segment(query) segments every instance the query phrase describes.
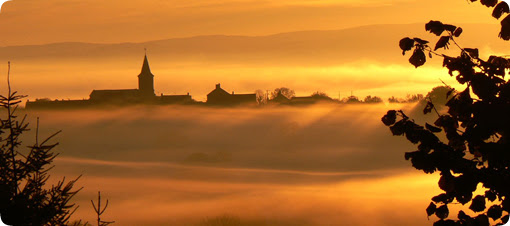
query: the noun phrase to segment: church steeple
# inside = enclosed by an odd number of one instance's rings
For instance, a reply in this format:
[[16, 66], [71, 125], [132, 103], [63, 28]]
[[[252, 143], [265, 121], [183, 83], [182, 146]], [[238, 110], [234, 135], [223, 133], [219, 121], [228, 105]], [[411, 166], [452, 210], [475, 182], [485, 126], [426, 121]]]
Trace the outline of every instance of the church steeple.
[[150, 74], [152, 75], [148, 61], [146, 53], [145, 55], [141, 71], [141, 74]]
[[146, 97], [155, 96], [154, 89], [154, 76], [151, 72], [149, 65], [148, 59], [147, 58], [147, 54], [145, 54], [141, 72], [138, 76], [139, 87], [139, 92], [140, 92], [142, 96]]

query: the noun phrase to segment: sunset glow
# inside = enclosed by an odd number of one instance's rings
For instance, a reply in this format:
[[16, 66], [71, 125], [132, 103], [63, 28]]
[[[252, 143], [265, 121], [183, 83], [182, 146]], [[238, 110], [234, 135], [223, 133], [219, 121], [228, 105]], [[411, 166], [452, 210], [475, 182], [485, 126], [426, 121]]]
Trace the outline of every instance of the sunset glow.
[[[466, 89], [444, 66], [442, 54], [459, 55], [457, 44], [465, 48], [478, 48], [480, 58], [509, 54], [510, 44], [498, 38], [501, 22], [491, 17], [492, 11], [478, 2], [455, 0], [277, 0], [198, 0], [11, 0], [2, 5], [0, 17], [0, 94], [7, 95], [6, 75], [9, 70], [11, 88], [26, 96], [20, 104], [19, 114], [26, 114], [31, 130], [24, 132], [22, 147], [36, 143], [58, 131], [63, 131], [53, 138], [58, 154], [48, 184], [82, 175], [75, 187], [84, 187], [72, 200], [80, 206], [70, 220], [95, 223], [96, 216], [89, 202], [100, 192], [110, 203], [104, 219], [116, 221], [115, 225], [141, 225], [214, 226], [214, 220], [225, 219], [252, 226], [393, 225], [432, 225], [438, 218], [434, 216], [428, 217], [425, 210], [434, 196], [442, 192], [438, 185], [439, 173], [426, 174], [413, 168], [413, 164], [404, 158], [404, 154], [418, 149], [403, 136], [395, 136], [380, 120], [391, 109], [401, 110], [415, 122], [433, 124], [440, 113], [445, 113], [446, 92], [427, 96], [441, 99], [425, 117], [423, 109], [429, 99], [422, 98], [435, 87], [448, 85], [458, 90]], [[419, 68], [409, 64], [412, 51], [403, 54], [398, 42], [405, 37], [418, 37], [429, 40], [432, 49], [438, 37], [426, 31], [424, 25], [432, 19], [463, 27], [463, 34], [447, 49], [439, 48], [437, 55], [425, 56], [427, 63]], [[63, 103], [78, 103], [76, 108], [52, 108], [47, 106]], [[372, 103], [365, 97], [380, 98]], [[293, 91], [289, 96], [281, 90]], [[478, 57], [467, 56], [470, 61]], [[447, 140], [441, 132], [440, 139]]]

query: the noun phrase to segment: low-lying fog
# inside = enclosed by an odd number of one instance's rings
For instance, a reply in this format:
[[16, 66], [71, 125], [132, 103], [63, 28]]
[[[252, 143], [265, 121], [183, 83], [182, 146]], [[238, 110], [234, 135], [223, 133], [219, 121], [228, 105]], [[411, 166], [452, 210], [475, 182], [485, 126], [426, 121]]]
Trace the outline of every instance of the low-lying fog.
[[[412, 105], [366, 105], [336, 105], [271, 108], [205, 108], [172, 106], [156, 107], [136, 107], [121, 109], [57, 111], [28, 111], [31, 122], [40, 117], [40, 138], [60, 130], [64, 131], [53, 140], [60, 143], [56, 151], [61, 153], [54, 162], [56, 166], [51, 172], [53, 181], [64, 176], [68, 179], [83, 175], [76, 187], [85, 187], [73, 200], [80, 206], [72, 218], [92, 222], [96, 219], [89, 200], [97, 198], [97, 190], [111, 202], [102, 220], [116, 220], [116, 225], [212, 225], [215, 220], [227, 220], [240, 222], [244, 225], [429, 225], [425, 211], [431, 197], [438, 193], [437, 175], [426, 175], [412, 168], [410, 162], [404, 161], [404, 152], [416, 149], [403, 137], [394, 137], [379, 119], [390, 109], [404, 109], [408, 112], [414, 111]], [[35, 129], [27, 133], [26, 145], [34, 141]]]

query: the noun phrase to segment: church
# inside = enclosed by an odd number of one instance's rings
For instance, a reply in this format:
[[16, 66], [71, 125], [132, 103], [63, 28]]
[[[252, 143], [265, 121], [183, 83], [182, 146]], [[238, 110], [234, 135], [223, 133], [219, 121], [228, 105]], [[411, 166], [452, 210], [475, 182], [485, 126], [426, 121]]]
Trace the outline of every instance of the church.
[[144, 103], [164, 104], [189, 103], [194, 101], [189, 94], [183, 95], [164, 95], [156, 96], [154, 89], [154, 76], [151, 71], [147, 57], [145, 54], [141, 71], [138, 77], [138, 89], [125, 89], [103, 90], [92, 90], [89, 101], [97, 103], [123, 104]]
[[26, 108], [68, 108], [87, 107], [111, 105], [123, 105], [146, 104], [191, 104], [195, 102], [189, 94], [181, 95], [162, 95], [156, 96], [154, 88], [154, 76], [151, 71], [146, 53], [145, 54], [140, 74], [138, 76], [138, 89], [120, 89], [98, 90], [94, 90], [91, 92], [88, 100], [61, 100], [37, 99], [33, 101], [28, 100], [26, 104]]

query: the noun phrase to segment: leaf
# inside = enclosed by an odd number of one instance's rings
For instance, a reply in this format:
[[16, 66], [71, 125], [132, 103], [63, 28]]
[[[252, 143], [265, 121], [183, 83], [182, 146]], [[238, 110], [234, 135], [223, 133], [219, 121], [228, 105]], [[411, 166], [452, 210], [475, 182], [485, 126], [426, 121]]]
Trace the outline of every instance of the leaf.
[[452, 220], [447, 220], [441, 219], [441, 220], [434, 222], [433, 226], [457, 226], [456, 222]]
[[486, 203], [485, 198], [486, 197], [479, 195], [474, 198], [473, 199], [471, 204], [469, 208], [475, 212], [480, 212], [485, 210], [486, 206], [485, 207]]
[[428, 216], [430, 216], [434, 214], [437, 208], [435, 204], [431, 202], [427, 208], [426, 211]]
[[406, 152], [405, 155], [405, 160], [408, 160], [412, 158], [417, 152], [418, 151], [414, 152]]
[[488, 7], [494, 7], [498, 2], [498, 0], [483, 0], [479, 1], [482, 2], [480, 3]]
[[503, 212], [502, 208], [498, 205], [494, 205], [490, 207], [487, 212], [487, 216], [493, 219], [494, 220], [496, 220], [502, 217]]
[[502, 202], [502, 204], [501, 202], [503, 210], [508, 211], [506, 212], [510, 212], [510, 198], [506, 197], [505, 198]]
[[502, 57], [492, 55], [492, 56], [489, 57], [488, 63], [492, 64], [497, 67], [499, 67], [508, 68], [508, 64], [509, 64], [508, 60]]
[[471, 57], [476, 59], [479, 58], [479, 50], [476, 48], [464, 48], [464, 52], [465, 50]]
[[420, 141], [421, 135], [420, 137], [421, 133], [420, 133], [416, 130], [406, 130], [405, 135], [406, 137], [411, 143], [416, 144]]
[[425, 125], [428, 131], [429, 130], [430, 132], [437, 133], [442, 131], [442, 129], [441, 128], [433, 126], [427, 123], [425, 124], [427, 125]]
[[464, 221], [466, 221], [472, 219], [471, 217], [466, 214], [465, 213], [464, 211], [460, 210], [458, 213], [458, 219]]
[[482, 99], [488, 100], [489, 99], [493, 99], [497, 93], [498, 89], [496, 84], [486, 75], [483, 73], [476, 73], [473, 77], [471, 81], [472, 89], [473, 93], [475, 94]]
[[501, 219], [503, 224], [506, 224], [509, 220], [510, 216], [508, 215], [506, 215], [501, 218], [503, 219]]
[[386, 126], [389, 126], [395, 124], [397, 115], [395, 114], [398, 113], [394, 110], [389, 110], [385, 116], [383, 116], [382, 121]]
[[411, 159], [411, 160], [413, 167], [419, 170], [423, 170], [426, 173], [434, 173], [436, 170], [434, 163], [431, 159], [429, 155], [421, 151], [417, 151], [413, 152], [408, 152], [404, 155], [407, 160]]
[[432, 200], [433, 201], [437, 203], [441, 203], [439, 202], [446, 204], [451, 202], [452, 200], [453, 202], [453, 198], [447, 195], [446, 193], [443, 193], [439, 195], [433, 197]]
[[510, 40], [510, 15], [508, 15], [500, 22], [501, 24], [501, 29], [499, 35], [500, 38], [504, 40]]
[[496, 195], [493, 191], [489, 190], [488, 189], [485, 193], [485, 197], [490, 201], [492, 202], [496, 200], [497, 196]]
[[436, 126], [444, 128], [446, 130], [456, 130], [458, 127], [458, 122], [455, 120], [449, 115], [441, 115], [434, 123]]
[[439, 181], [438, 184], [440, 188], [444, 191], [448, 193], [454, 191], [455, 189], [454, 177], [451, 174], [447, 173], [446, 173], [441, 176]]
[[459, 93], [450, 99], [445, 105], [449, 107], [448, 112], [448, 113], [453, 116], [460, 120], [467, 121], [471, 116], [472, 112], [472, 108], [471, 104], [473, 103], [473, 99], [471, 98], [470, 93], [469, 87], [467, 87], [463, 92]]
[[423, 114], [426, 114], [431, 113], [432, 109], [433, 111], [434, 106], [432, 102], [431, 101], [427, 101], [427, 103], [424, 109], [423, 110]]
[[405, 128], [405, 120], [400, 120], [392, 126], [390, 128], [391, 131], [394, 136], [399, 136], [404, 134]]
[[431, 20], [425, 26], [426, 31], [428, 31], [438, 36], [440, 36], [445, 29], [443, 25], [444, 24], [439, 21], [435, 21]]
[[475, 219], [476, 223], [475, 225], [480, 226], [490, 226], [489, 218], [485, 215], [483, 214], [478, 215]]
[[438, 41], [435, 46], [434, 51], [435, 51], [440, 48], [443, 48], [448, 49], [449, 39], [450, 41], [450, 36], [442, 36]]
[[457, 28], [453, 33], [454, 36], [457, 37], [458, 37], [462, 34], [463, 30], [461, 27], [457, 27]]
[[413, 55], [409, 58], [409, 62], [417, 68], [418, 67], [423, 65], [426, 61], [426, 57], [422, 49], [416, 48], [413, 53]]
[[413, 47], [415, 43], [415, 41], [414, 40], [407, 37], [402, 39], [399, 42], [399, 46], [403, 52], [402, 51], [402, 55], [405, 55], [405, 52], [411, 50]]
[[472, 200], [472, 192], [467, 192], [463, 193], [457, 193], [455, 197], [457, 201], [463, 205], [467, 203]]
[[451, 32], [452, 34], [456, 29], [457, 27], [453, 25], [447, 24], [443, 24], [444, 29]]
[[419, 38], [414, 37], [416, 38], [413, 38], [413, 40], [417, 42], [419, 44], [424, 45], [430, 42], [427, 41]]
[[436, 209], [435, 213], [438, 218], [443, 219], [447, 218], [449, 214], [449, 211], [447, 205], [445, 205], [447, 204], [443, 205]]
[[510, 9], [507, 3], [503, 1], [502, 1], [498, 4], [497, 4], [493, 11], [492, 16], [497, 19], [499, 19], [502, 15], [504, 13], [510, 13]]
[[476, 191], [479, 182], [476, 178], [476, 177], [472, 175], [467, 173], [463, 173], [463, 174], [457, 177], [455, 181], [456, 185], [456, 191], [459, 193], [469, 193], [470, 198], [469, 199], [470, 201], [472, 196], [472, 192]]
[[450, 88], [447, 93], [446, 96], [447, 100], [449, 96], [452, 95], [455, 90], [454, 88]]

